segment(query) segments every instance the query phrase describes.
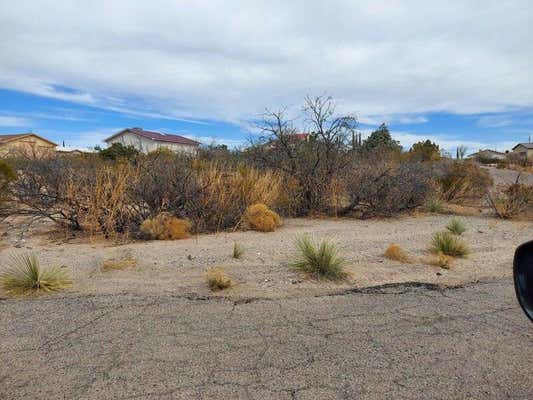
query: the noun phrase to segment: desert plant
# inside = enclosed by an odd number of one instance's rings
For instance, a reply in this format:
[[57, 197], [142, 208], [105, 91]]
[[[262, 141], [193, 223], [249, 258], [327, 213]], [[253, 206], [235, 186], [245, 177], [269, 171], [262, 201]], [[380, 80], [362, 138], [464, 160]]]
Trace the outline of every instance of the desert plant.
[[428, 200], [425, 205], [426, 210], [433, 213], [442, 213], [444, 210], [443, 202], [436, 198], [431, 198], [433, 199]]
[[239, 243], [238, 242], [234, 242], [233, 248], [232, 257], [236, 259], [241, 259], [243, 256], [245, 251], [243, 246]]
[[123, 259], [117, 260], [114, 259], [104, 260], [100, 269], [105, 272], [113, 270], [122, 270], [135, 267], [137, 263], [136, 259], [132, 257], [128, 257]]
[[430, 246], [430, 252], [437, 254], [441, 253], [448, 256], [457, 257], [462, 257], [466, 256], [469, 252], [468, 248], [465, 243], [456, 236], [449, 232], [438, 232], [433, 234]]
[[227, 276], [225, 274], [222, 269], [218, 268], [212, 268], [207, 271], [206, 276], [207, 283], [210, 289], [213, 291], [223, 290], [230, 287], [232, 283], [231, 279]]
[[398, 261], [402, 263], [411, 263], [411, 259], [409, 256], [399, 245], [395, 244], [390, 244], [392, 245], [389, 245], [384, 254], [385, 257], [392, 260]]
[[274, 230], [281, 225], [281, 219], [279, 215], [275, 212], [271, 210], [264, 204], [259, 203], [250, 206], [247, 208], [244, 217], [245, 221], [250, 225], [250, 227], [256, 230], [264, 232], [270, 232]]
[[293, 268], [308, 273], [317, 278], [323, 278], [333, 280], [343, 279], [347, 275], [343, 268], [345, 263], [344, 259], [338, 256], [338, 251], [336, 245], [326, 240], [322, 241], [318, 247], [305, 235], [297, 239], [297, 243], [300, 253], [298, 258], [289, 265]]
[[484, 170], [471, 161], [448, 161], [441, 163], [441, 176], [438, 180], [442, 197], [446, 201], [457, 201], [471, 198], [480, 198], [486, 195], [493, 182], [488, 171]]
[[459, 219], [455, 218], [454, 218], [446, 225], [446, 229], [450, 232], [454, 234], [459, 236], [466, 231], [466, 227], [463, 221]]
[[454, 259], [452, 256], [446, 255], [440, 252], [436, 254], [428, 257], [424, 260], [427, 264], [434, 266], [437, 266], [445, 269], [449, 269]]
[[13, 168], [4, 160], [0, 159], [0, 205], [8, 196], [8, 185], [16, 179], [16, 174]]
[[518, 177], [516, 182], [506, 187], [500, 196], [493, 198], [490, 194], [487, 196], [490, 205], [496, 214], [501, 218], [511, 218], [526, 211], [533, 203], [533, 186], [518, 183]]
[[41, 268], [36, 255], [32, 253], [31, 255], [12, 256], [12, 260], [11, 265], [4, 270], [0, 272], [0, 282], [5, 289], [9, 292], [17, 293], [40, 292], [47, 292], [60, 290], [70, 286], [72, 282], [65, 268], [56, 266], [45, 269]]
[[147, 219], [140, 225], [140, 231], [142, 236], [149, 239], [166, 240], [172, 240], [183, 239], [189, 237], [189, 230], [191, 226], [190, 222], [184, 219], [179, 219], [167, 213], [159, 213], [156, 217]]

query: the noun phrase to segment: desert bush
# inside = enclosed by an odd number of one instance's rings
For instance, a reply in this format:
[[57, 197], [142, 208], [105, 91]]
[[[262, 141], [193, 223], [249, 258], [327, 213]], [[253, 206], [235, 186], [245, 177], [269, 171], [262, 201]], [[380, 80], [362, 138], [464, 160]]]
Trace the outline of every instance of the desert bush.
[[489, 194], [488, 197], [489, 203], [497, 215], [501, 218], [511, 218], [525, 212], [533, 203], [533, 186], [518, 183], [518, 178], [515, 183], [508, 185], [502, 192], [502, 194], [494, 198]]
[[488, 171], [481, 168], [472, 161], [454, 161], [449, 160], [440, 163], [440, 169], [441, 175], [438, 181], [442, 198], [446, 201], [458, 201], [468, 199], [479, 199], [486, 195], [493, 183], [493, 181]]
[[442, 213], [444, 210], [444, 206], [442, 202], [442, 201], [437, 198], [431, 198], [426, 202], [425, 207], [427, 211], [434, 213]]
[[156, 217], [147, 219], [140, 225], [140, 232], [143, 237], [148, 239], [167, 240], [172, 240], [183, 239], [189, 237], [189, 232], [191, 225], [189, 221], [177, 218], [167, 213], [160, 213]]
[[50, 267], [46, 269], [42, 269], [35, 254], [28, 255], [13, 256], [11, 265], [0, 272], [0, 282], [5, 289], [9, 292], [17, 294], [47, 292], [60, 290], [70, 286], [72, 282], [65, 268], [66, 267]]
[[457, 257], [462, 257], [466, 256], [469, 252], [468, 248], [465, 243], [461, 240], [455, 235], [449, 232], [438, 232], [433, 234], [430, 246], [430, 252], [436, 254], [441, 253], [448, 256]]
[[456, 218], [454, 218], [446, 225], [446, 229], [450, 232], [455, 235], [460, 235], [466, 231], [466, 227], [463, 221]]
[[16, 180], [16, 174], [13, 168], [4, 160], [0, 159], [0, 204], [8, 198], [9, 196], [8, 188], [10, 183]]
[[243, 246], [239, 243], [238, 242], [234, 242], [233, 248], [232, 257], [236, 259], [241, 259], [243, 256], [245, 251]]
[[132, 160], [139, 156], [140, 153], [134, 146], [130, 145], [126, 146], [120, 143], [116, 142], [111, 144], [110, 146], [104, 149], [99, 150], [98, 154], [103, 158], [112, 160], [123, 159]]
[[424, 204], [433, 190], [432, 170], [428, 168], [422, 163], [398, 163], [390, 161], [384, 162], [377, 161], [373, 163], [359, 162], [346, 175], [346, 191], [348, 195], [348, 205], [344, 208], [343, 213], [354, 213], [364, 218], [374, 216], [390, 216], [413, 209]]
[[101, 270], [105, 272], [115, 270], [122, 270], [126, 269], [133, 268], [137, 265], [137, 260], [132, 257], [128, 257], [120, 260], [112, 259], [104, 260], [101, 266]]
[[281, 219], [279, 215], [275, 212], [269, 209], [265, 204], [258, 203], [253, 205], [252, 205], [247, 208], [244, 217], [246, 222], [252, 229], [264, 232], [270, 232], [274, 230], [281, 225]]
[[347, 275], [343, 267], [345, 263], [344, 259], [338, 256], [338, 252], [337, 248], [333, 243], [326, 241], [322, 241], [318, 247], [306, 236], [302, 236], [296, 241], [300, 252], [299, 257], [289, 265], [293, 268], [310, 274], [317, 278], [323, 278], [333, 280], [344, 279]]
[[212, 291], [216, 291], [223, 290], [229, 288], [232, 284], [231, 279], [227, 276], [225, 274], [222, 269], [218, 268], [212, 268], [207, 271], [206, 276], [206, 280], [209, 287]]
[[398, 261], [402, 263], [411, 263], [412, 261], [408, 254], [398, 245], [396, 244], [393, 244], [389, 245], [384, 254], [385, 257], [392, 260]]

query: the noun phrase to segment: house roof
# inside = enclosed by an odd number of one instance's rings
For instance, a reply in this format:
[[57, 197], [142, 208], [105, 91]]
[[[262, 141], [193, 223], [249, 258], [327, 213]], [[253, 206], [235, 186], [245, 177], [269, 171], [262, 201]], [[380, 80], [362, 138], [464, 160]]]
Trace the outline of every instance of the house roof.
[[104, 141], [107, 142], [122, 134], [130, 132], [139, 136], [147, 138], [155, 141], [173, 143], [195, 146], [200, 145], [200, 143], [191, 139], [178, 135], [169, 134], [150, 131], [143, 130], [142, 128], [127, 128], [111, 136]]
[[0, 144], [4, 144], [13, 141], [26, 137], [33, 136], [38, 138], [54, 146], [57, 146], [57, 144], [43, 137], [31, 132], [28, 132], [28, 133], [1, 135], [0, 136]]
[[500, 155], [506, 155], [506, 153], [497, 151], [496, 150], [486, 149], [482, 149], [478, 151], [469, 155], [468, 157], [471, 157], [477, 155], [481, 153], [487, 153], [487, 152]]
[[513, 150], [519, 146], [522, 146], [528, 149], [533, 149], [533, 143], [519, 143], [513, 147], [512, 150]]

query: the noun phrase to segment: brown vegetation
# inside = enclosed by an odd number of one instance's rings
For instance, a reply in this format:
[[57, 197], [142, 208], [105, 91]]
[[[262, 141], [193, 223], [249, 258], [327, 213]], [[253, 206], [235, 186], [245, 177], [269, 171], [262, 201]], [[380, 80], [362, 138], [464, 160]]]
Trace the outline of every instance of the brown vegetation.
[[402, 263], [411, 263], [412, 261], [408, 254], [398, 245], [396, 244], [393, 244], [389, 245], [384, 254], [385, 257], [392, 260], [398, 261]]
[[264, 232], [270, 232], [274, 230], [281, 225], [281, 217], [275, 212], [271, 210], [264, 204], [259, 203], [250, 206], [246, 209], [245, 216], [245, 220], [249, 225], [252, 229]]
[[118, 260], [114, 259], [104, 260], [100, 269], [104, 272], [115, 270], [121, 270], [133, 268], [137, 265], [137, 260], [132, 257], [128, 257], [123, 259]]
[[147, 219], [140, 225], [140, 232], [142, 236], [148, 239], [165, 240], [172, 240], [183, 239], [189, 237], [189, 232], [191, 225], [189, 221], [177, 218], [167, 213], [160, 213], [156, 217]]
[[206, 276], [206, 280], [209, 288], [213, 291], [217, 291], [226, 289], [231, 287], [232, 283], [231, 279], [226, 275], [222, 269], [218, 268], [212, 268], [207, 271]]

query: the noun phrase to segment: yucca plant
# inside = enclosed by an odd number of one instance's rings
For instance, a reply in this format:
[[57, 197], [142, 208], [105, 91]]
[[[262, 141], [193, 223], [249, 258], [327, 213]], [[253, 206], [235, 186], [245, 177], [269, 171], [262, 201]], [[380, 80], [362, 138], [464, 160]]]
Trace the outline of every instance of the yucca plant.
[[434, 213], [441, 213], [444, 211], [444, 207], [442, 202], [438, 199], [434, 198], [427, 201], [427, 202], [425, 206], [427, 210], [428, 211]]
[[469, 251], [465, 243], [456, 236], [449, 232], [445, 231], [443, 232], [438, 232], [433, 235], [430, 247], [430, 252], [437, 254], [441, 253], [449, 256], [456, 257], [463, 257], [467, 255]]
[[244, 253], [244, 247], [240, 244], [238, 242], [234, 242], [232, 257], [236, 259], [240, 259], [243, 257]]
[[0, 284], [9, 292], [27, 293], [28, 292], [47, 292], [60, 290], [69, 286], [73, 283], [64, 267], [51, 267], [46, 269], [42, 269], [35, 254], [33, 253], [29, 255], [13, 256], [11, 264], [7, 268], [0, 272]]
[[455, 218], [450, 221], [446, 227], [447, 230], [455, 235], [459, 236], [466, 231], [466, 227], [463, 221]]
[[290, 264], [292, 268], [309, 273], [318, 278], [322, 278], [334, 280], [343, 279], [347, 275], [343, 268], [345, 263], [344, 259], [338, 256], [338, 251], [336, 245], [326, 240], [321, 242], [318, 248], [307, 236], [303, 236], [297, 239], [297, 245], [300, 251], [300, 255], [295, 261]]

